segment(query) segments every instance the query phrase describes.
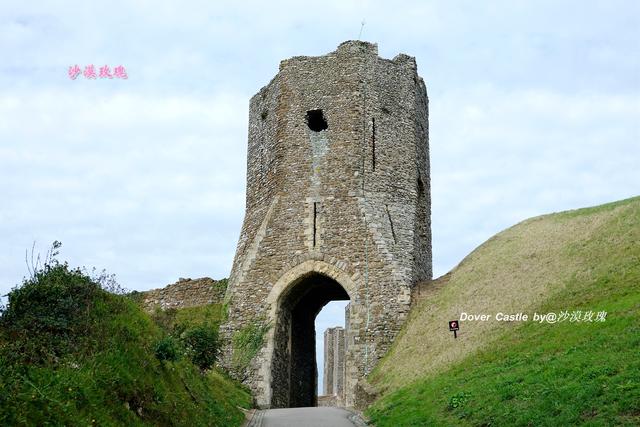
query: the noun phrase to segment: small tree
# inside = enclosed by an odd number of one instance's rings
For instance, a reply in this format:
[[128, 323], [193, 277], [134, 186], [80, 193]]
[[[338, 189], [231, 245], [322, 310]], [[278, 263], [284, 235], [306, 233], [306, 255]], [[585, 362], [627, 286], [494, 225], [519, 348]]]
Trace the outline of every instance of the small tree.
[[195, 365], [199, 367], [203, 371], [212, 367], [216, 360], [218, 348], [218, 332], [216, 328], [205, 324], [191, 328], [182, 333], [181, 338], [185, 346], [187, 355]]

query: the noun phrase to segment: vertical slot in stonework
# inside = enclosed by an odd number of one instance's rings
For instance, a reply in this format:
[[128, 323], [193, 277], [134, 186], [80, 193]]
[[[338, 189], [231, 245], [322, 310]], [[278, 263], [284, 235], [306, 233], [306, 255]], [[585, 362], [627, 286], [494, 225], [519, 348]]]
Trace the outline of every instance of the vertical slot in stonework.
[[375, 118], [372, 118], [372, 170], [375, 171], [376, 163], [376, 135]]
[[316, 239], [317, 233], [317, 202], [314, 202], [313, 205], [313, 247], [315, 247], [317, 238]]
[[390, 213], [388, 207], [388, 205], [385, 205], [385, 208], [386, 212], [389, 222], [393, 239], [395, 245], [395, 243], [397, 243], [396, 235], [395, 232], [393, 222], [391, 218]]

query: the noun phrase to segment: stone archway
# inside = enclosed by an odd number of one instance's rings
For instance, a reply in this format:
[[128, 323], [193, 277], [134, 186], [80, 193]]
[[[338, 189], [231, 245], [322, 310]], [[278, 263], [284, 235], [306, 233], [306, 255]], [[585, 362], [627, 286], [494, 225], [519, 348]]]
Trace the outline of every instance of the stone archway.
[[[338, 300], [350, 300], [355, 303], [355, 285], [349, 276], [334, 265], [321, 261], [308, 260], [286, 272], [274, 286], [267, 301], [270, 305], [269, 320], [273, 326], [267, 336], [267, 363], [263, 364], [268, 396], [263, 397], [263, 402], [272, 408], [289, 407], [317, 406], [317, 368], [315, 352], [315, 317], [328, 302]], [[350, 325], [345, 325], [348, 331]]]

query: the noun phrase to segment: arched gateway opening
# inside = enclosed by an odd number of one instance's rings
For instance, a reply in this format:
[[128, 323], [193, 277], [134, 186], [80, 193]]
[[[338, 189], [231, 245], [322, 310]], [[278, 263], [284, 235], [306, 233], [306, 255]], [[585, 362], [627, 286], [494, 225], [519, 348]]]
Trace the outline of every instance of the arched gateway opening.
[[271, 367], [271, 408], [317, 406], [317, 373], [315, 321], [317, 315], [328, 302], [338, 300], [349, 300], [349, 293], [335, 280], [321, 273], [311, 272], [300, 277], [284, 290], [278, 299], [273, 338], [273, 351]]

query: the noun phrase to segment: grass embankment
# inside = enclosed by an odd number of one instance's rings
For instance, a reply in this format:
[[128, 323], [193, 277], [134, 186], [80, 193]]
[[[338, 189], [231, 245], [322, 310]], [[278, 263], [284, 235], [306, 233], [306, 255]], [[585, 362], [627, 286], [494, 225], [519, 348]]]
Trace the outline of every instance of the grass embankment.
[[[174, 361], [159, 361], [155, 355], [157, 343], [168, 334], [132, 301], [126, 297], [106, 292], [77, 270], [70, 271], [66, 266], [57, 264], [46, 268], [19, 289], [0, 319], [0, 425], [200, 425], [227, 426], [240, 425], [245, 418], [239, 406], [248, 408], [252, 401], [246, 390], [215, 369], [203, 372], [185, 355]], [[214, 307], [175, 314], [193, 326]]]
[[[418, 303], [390, 352], [375, 370], [370, 379], [384, 394], [368, 411], [377, 426], [446, 425], [640, 425], [640, 226], [640, 197], [596, 207], [542, 216], [525, 221], [494, 236], [471, 254]], [[527, 322], [497, 322], [495, 313], [550, 313], [579, 311], [607, 312], [606, 321], [558, 322], [554, 324]], [[489, 321], [462, 321], [458, 338], [454, 340], [446, 322], [458, 318], [462, 312], [493, 315]]]
[[223, 304], [214, 303], [203, 306], [183, 308], [176, 311], [175, 321], [179, 324], [189, 327], [197, 326], [203, 324], [210, 324], [217, 327], [223, 322]]

